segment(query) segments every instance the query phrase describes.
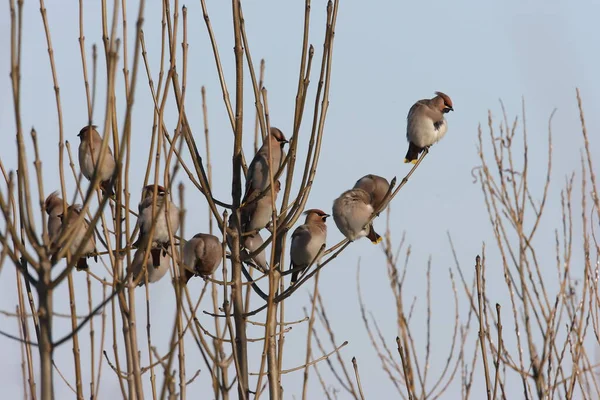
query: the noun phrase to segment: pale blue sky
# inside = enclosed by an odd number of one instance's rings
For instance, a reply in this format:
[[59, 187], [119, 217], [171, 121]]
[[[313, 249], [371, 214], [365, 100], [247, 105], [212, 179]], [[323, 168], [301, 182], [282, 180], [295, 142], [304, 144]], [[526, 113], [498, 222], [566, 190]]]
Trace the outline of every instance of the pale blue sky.
[[[410, 270], [404, 292], [407, 303], [419, 295], [413, 329], [418, 344], [423, 344], [425, 275], [428, 257], [432, 257], [433, 312], [434, 316], [432, 374], [444, 364], [453, 310], [447, 270], [454, 267], [446, 234], [452, 234], [459, 260], [471, 278], [474, 259], [484, 241], [488, 243], [489, 298], [508, 307], [508, 300], [480, 187], [472, 182], [471, 169], [479, 163], [476, 148], [478, 123], [487, 124], [488, 108], [496, 119], [502, 115], [498, 100], [502, 98], [510, 119], [521, 112], [522, 97], [526, 103], [532, 177], [537, 170], [540, 184], [531, 183], [540, 190], [547, 159], [547, 119], [555, 108], [553, 181], [547, 221], [538, 237], [540, 245], [553, 246], [554, 230], [560, 223], [559, 193], [566, 175], [578, 170], [582, 143], [574, 87], [581, 88], [593, 152], [599, 155], [597, 133], [600, 81], [597, 77], [599, 37], [588, 32], [597, 22], [600, 4], [589, 1], [434, 1], [422, 2], [381, 1], [377, 2], [341, 1], [334, 47], [330, 103], [319, 169], [307, 207], [330, 210], [333, 199], [367, 172], [401, 179], [410, 168], [401, 162], [406, 150], [405, 131], [407, 111], [416, 100], [431, 97], [436, 89], [451, 95], [456, 111], [448, 116], [449, 134], [437, 145], [391, 205], [394, 242], [398, 243], [403, 232], [412, 248]], [[321, 291], [339, 343], [350, 341], [342, 353], [349, 369], [353, 355], [358, 358], [366, 398], [392, 398], [397, 394], [381, 368], [361, 321], [356, 292], [356, 266], [360, 256], [362, 291], [391, 348], [395, 348], [396, 314], [381, 250], [364, 239], [353, 244], [321, 273]], [[264, 58], [272, 124], [291, 134], [303, 21], [303, 1], [244, 1], [246, 26], [255, 67]], [[230, 202], [230, 181], [218, 177], [230, 177], [232, 136], [199, 3], [188, 3], [189, 55], [186, 109], [201, 152], [204, 153], [200, 89], [203, 84], [207, 89], [216, 198]], [[57, 114], [43, 27], [38, 2], [24, 2], [22, 73], [22, 120], [25, 131], [35, 126], [43, 151], [45, 190], [49, 192], [59, 187], [57, 174], [51, 172], [57, 162]], [[46, 2], [61, 93], [65, 138], [77, 145], [76, 133], [88, 121], [78, 41], [79, 31], [77, 2]], [[16, 169], [14, 114], [9, 76], [10, 22], [6, 3], [0, 21], [0, 127], [4, 145], [0, 147], [0, 157], [7, 168]], [[134, 164], [145, 165], [152, 123], [152, 105], [145, 71], [140, 63], [133, 121]], [[208, 6], [232, 100], [234, 95], [234, 69], [230, 3], [208, 0]], [[104, 71], [99, 2], [84, 1], [86, 49], [90, 69], [92, 43], [99, 45], [98, 82], [95, 121], [101, 121], [104, 114]], [[151, 288], [155, 301], [152, 308], [153, 340], [160, 349], [166, 349], [173, 317], [172, 290], [167, 278]], [[14, 397], [22, 392], [19, 346], [1, 338], [0, 386]], [[158, 1], [147, 2], [144, 29], [154, 81], [159, 71], [161, 6]], [[188, 183], [186, 236], [208, 229], [204, 199]], [[304, 363], [305, 325], [287, 333], [284, 369]], [[315, 46], [315, 67], [320, 64], [326, 2], [313, 1], [310, 42]], [[13, 269], [5, 264], [0, 281], [0, 309], [12, 311], [16, 303]], [[202, 374], [187, 390], [194, 394], [207, 384], [207, 370], [191, 339], [186, 354], [189, 376], [200, 367]], [[254, 102], [247, 75], [244, 144], [248, 160], [252, 152]], [[287, 320], [298, 319], [308, 301], [308, 285], [286, 302]], [[314, 68], [299, 146], [306, 146], [318, 73]], [[284, 375], [285, 399], [301, 393], [302, 372]], [[120, 394], [112, 371], [104, 364], [101, 398]], [[63, 345], [55, 356], [60, 368], [73, 381], [71, 348]], [[132, 173], [132, 201], [136, 201], [143, 177], [141, 169]], [[132, 0], [128, 4], [130, 38], [134, 30], [138, 4]], [[171, 101], [164, 116], [171, 130], [176, 124], [176, 107]], [[68, 312], [67, 294], [56, 294], [56, 311]], [[71, 396], [70, 391], [56, 375], [56, 398]], [[313, 374], [309, 398], [322, 398], [322, 392]], [[331, 221], [328, 243], [333, 244], [343, 238]], [[1, 329], [16, 332], [16, 320], [2, 317]], [[139, 327], [145, 326], [143, 294], [139, 291]], [[85, 277], [76, 273], [83, 313]], [[55, 337], [69, 330], [66, 322], [58, 320]], [[463, 290], [459, 290], [463, 316], [469, 310]], [[509, 398], [519, 398], [522, 388], [508, 388]], [[454, 398], [460, 391], [457, 383], [444, 398]], [[88, 333], [82, 336], [82, 353], [87, 355]], [[118, 67], [118, 93], [123, 93], [121, 66]], [[202, 281], [190, 284], [191, 293], [199, 293]], [[374, 223], [381, 232], [386, 224], [382, 217]], [[475, 398], [481, 397], [483, 388], [478, 379]], [[129, 42], [129, 63], [133, 58], [134, 42]], [[543, 258], [554, 268], [552, 252]], [[258, 355], [262, 345], [254, 344], [252, 354]], [[581, 259], [581, 253], [574, 254], [575, 266]], [[89, 365], [85, 363], [84, 379], [89, 376]], [[117, 112], [123, 117], [123, 98]], [[177, 181], [188, 182], [181, 172]], [[333, 387], [338, 384], [326, 373]], [[262, 333], [251, 330], [252, 338]]]

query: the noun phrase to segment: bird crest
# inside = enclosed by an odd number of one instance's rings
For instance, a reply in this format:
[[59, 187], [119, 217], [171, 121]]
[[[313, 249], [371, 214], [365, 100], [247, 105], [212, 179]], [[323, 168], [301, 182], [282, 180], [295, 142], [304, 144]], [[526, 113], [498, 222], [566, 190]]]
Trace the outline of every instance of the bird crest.
[[453, 104], [452, 101], [449, 96], [442, 92], [438, 91], [436, 91], [435, 94], [441, 98], [443, 99], [444, 103], [447, 107], [453, 108]]

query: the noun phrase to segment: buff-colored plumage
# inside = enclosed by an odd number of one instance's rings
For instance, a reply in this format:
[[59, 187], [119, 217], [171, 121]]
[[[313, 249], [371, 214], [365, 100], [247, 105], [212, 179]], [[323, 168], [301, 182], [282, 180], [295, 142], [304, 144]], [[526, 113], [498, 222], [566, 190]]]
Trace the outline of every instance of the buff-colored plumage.
[[222, 261], [223, 255], [223, 251], [221, 242], [216, 236], [202, 233], [198, 233], [191, 239], [185, 243], [183, 250], [183, 259], [185, 269], [192, 273], [203, 277], [207, 277], [214, 273]]
[[52, 246], [59, 235], [62, 223], [60, 216], [63, 212], [63, 200], [58, 195], [58, 190], [48, 195], [45, 201], [45, 208], [48, 215], [47, 219], [48, 237], [50, 245]]
[[[92, 254], [97, 252], [95, 240], [93, 231], [89, 238], [84, 243], [84, 238], [89, 227], [88, 221], [84, 218], [80, 218], [81, 206], [78, 205], [68, 206], [67, 212], [59, 215], [62, 221], [61, 226], [60, 238], [59, 245], [64, 245], [68, 239], [67, 236], [72, 239], [69, 246], [69, 251], [72, 257], [76, 255], [79, 250], [81, 251], [80, 256], [77, 261], [76, 266], [77, 270], [84, 270], [88, 268], [87, 258]], [[56, 262], [55, 256], [60, 249], [57, 249], [52, 261]], [[94, 256], [95, 261], [97, 261], [97, 256]]]
[[78, 135], [80, 137], [79, 154], [79, 163], [82, 173], [88, 180], [92, 180], [97, 165], [98, 171], [100, 186], [107, 195], [112, 196], [114, 193], [109, 181], [115, 170], [116, 165], [114, 157], [110, 147], [107, 147], [104, 157], [99, 165], [102, 143], [102, 138], [96, 129], [96, 126], [92, 125], [91, 127], [87, 126], [81, 129]]
[[[170, 243], [170, 239], [167, 222], [167, 215], [172, 230], [172, 234], [175, 235], [179, 227], [179, 208], [168, 199], [168, 195], [164, 187], [157, 185], [157, 189], [156, 206], [155, 211], [157, 214], [155, 226], [152, 238], [152, 245], [156, 244], [159, 247], [166, 247]], [[149, 239], [153, 220], [152, 207], [154, 197], [153, 193], [154, 185], [147, 185], [142, 192], [142, 199], [138, 206], [139, 213], [137, 223], [139, 227], [139, 236], [133, 246], [139, 248], [146, 246]], [[159, 259], [154, 256], [154, 266], [159, 266]]]
[[375, 245], [380, 242], [381, 238], [374, 230], [372, 225], [369, 221], [374, 212], [374, 208], [371, 204], [371, 195], [366, 191], [360, 188], [354, 188], [343, 193], [334, 201], [332, 215], [337, 227], [343, 235], [351, 241], [367, 236]]
[[326, 243], [327, 231], [326, 218], [330, 216], [318, 208], [305, 211], [306, 217], [305, 223], [295, 229], [292, 235], [290, 250], [291, 268], [296, 269], [292, 274], [291, 281], [292, 285], [296, 283], [300, 274], [314, 262], [318, 262], [317, 257], [322, 247]]
[[418, 101], [410, 108], [407, 119], [407, 139], [409, 143], [409, 148], [405, 157], [405, 163], [416, 163], [420, 153], [424, 149], [429, 147], [439, 141], [445, 134], [448, 127], [444, 114], [454, 110], [452, 102], [449, 96], [441, 92], [436, 92], [436, 96], [431, 99], [424, 99]]
[[[272, 219], [272, 203], [272, 192], [270, 189], [266, 191], [265, 195], [257, 200], [261, 193], [261, 191], [253, 191], [246, 201], [244, 207], [241, 208], [241, 218], [242, 232], [246, 232], [263, 229]], [[273, 192], [276, 200], [281, 188], [280, 180], [274, 182]]]
[[135, 253], [130, 267], [132, 271], [132, 280], [134, 281], [140, 278], [139, 285], [140, 286], [144, 285], [146, 280], [145, 276], [140, 277], [140, 274], [147, 272], [148, 280], [149, 283], [153, 283], [159, 281], [169, 270], [171, 257], [166, 252], [162, 252], [161, 249], [154, 249], [159, 251], [158, 252], [159, 261], [158, 266], [154, 266], [153, 258], [152, 254], [148, 255], [145, 270], [143, 267], [143, 262], [145, 254], [145, 249], [137, 249]]
[[389, 182], [384, 178], [380, 176], [370, 174], [365, 176], [358, 180], [354, 186], [354, 188], [359, 188], [364, 190], [371, 195], [371, 200], [370, 204], [376, 209], [380, 206], [381, 203], [388, 191], [390, 186]]

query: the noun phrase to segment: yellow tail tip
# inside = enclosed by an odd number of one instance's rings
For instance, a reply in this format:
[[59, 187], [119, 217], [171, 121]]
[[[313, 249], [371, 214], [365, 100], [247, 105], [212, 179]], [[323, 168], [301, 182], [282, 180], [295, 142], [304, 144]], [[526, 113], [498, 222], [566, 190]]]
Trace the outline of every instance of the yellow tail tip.
[[383, 238], [380, 235], [377, 239], [373, 240], [370, 241], [374, 244], [375, 244], [375, 245], [380, 243], [380, 241], [381, 243]]
[[417, 160], [418, 159], [410, 160], [409, 160], [405, 158], [404, 161], [404, 163], [409, 163], [416, 164]]

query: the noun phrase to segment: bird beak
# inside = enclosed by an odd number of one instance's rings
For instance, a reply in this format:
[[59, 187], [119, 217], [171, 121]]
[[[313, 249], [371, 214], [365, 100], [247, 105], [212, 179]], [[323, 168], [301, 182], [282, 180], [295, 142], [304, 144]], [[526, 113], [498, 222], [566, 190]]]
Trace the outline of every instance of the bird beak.
[[454, 111], [453, 107], [448, 107], [449, 112], [450, 111]]
[[324, 216], [323, 214], [323, 220], [327, 220], [325, 219], [331, 216], [329, 214], [325, 214]]

